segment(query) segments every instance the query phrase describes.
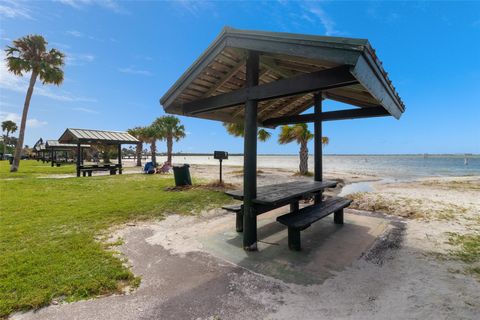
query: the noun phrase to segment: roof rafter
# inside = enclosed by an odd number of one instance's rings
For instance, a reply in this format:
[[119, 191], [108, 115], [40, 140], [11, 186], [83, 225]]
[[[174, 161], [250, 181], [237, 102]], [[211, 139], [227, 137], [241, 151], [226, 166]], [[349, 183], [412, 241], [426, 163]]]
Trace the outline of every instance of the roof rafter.
[[305, 74], [269, 83], [248, 88], [244, 88], [231, 92], [187, 103], [183, 105], [183, 110], [184, 114], [196, 114], [215, 110], [241, 104], [248, 100], [255, 100], [260, 101], [288, 96], [319, 90], [351, 85], [357, 83], [357, 81], [350, 72], [349, 66], [342, 66], [334, 68]]

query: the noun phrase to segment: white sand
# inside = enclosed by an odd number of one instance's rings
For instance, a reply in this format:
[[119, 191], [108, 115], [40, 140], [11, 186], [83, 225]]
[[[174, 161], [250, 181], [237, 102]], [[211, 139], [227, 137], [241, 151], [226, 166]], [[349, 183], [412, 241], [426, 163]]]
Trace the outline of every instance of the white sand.
[[[321, 284], [306, 286], [284, 283], [275, 279], [269, 279], [284, 288], [279, 293], [259, 292], [244, 285], [246, 279], [239, 279], [246, 291], [275, 312], [269, 315], [269, 319], [418, 319], [477, 319], [480, 312], [480, 282], [464, 269], [469, 266], [457, 260], [440, 259], [437, 254], [446, 254], [452, 247], [446, 243], [448, 236], [447, 232], [457, 232], [461, 234], [471, 232], [480, 232], [480, 177], [466, 177], [461, 178], [441, 178], [399, 183], [372, 182], [372, 186], [376, 191], [371, 194], [398, 199], [401, 205], [420, 205], [435, 209], [450, 205], [465, 208], [465, 212], [454, 212], [454, 218], [438, 220], [435, 216], [426, 216], [419, 219], [409, 219], [402, 221], [405, 229], [400, 239], [393, 239], [400, 248], [388, 248], [381, 259], [368, 259], [368, 253], [345, 270]], [[226, 217], [213, 212], [197, 217], [184, 217], [172, 216], [161, 222], [149, 226], [157, 232], [146, 241], [152, 244], [160, 244], [175, 254], [183, 254], [193, 251], [204, 251], [199, 238], [205, 228], [211, 229], [223, 223]], [[259, 184], [270, 184], [286, 181], [311, 178], [294, 177], [290, 171], [274, 169], [262, 169], [259, 178]], [[193, 166], [192, 171], [195, 176], [210, 180], [216, 178], [217, 168], [209, 166]], [[225, 181], [241, 185], [241, 175], [236, 168], [226, 167]], [[373, 177], [341, 175], [346, 182], [371, 180]], [[469, 183], [466, 188], [457, 186], [463, 183]], [[451, 187], [451, 182], [459, 182], [455, 188]], [[252, 274], [243, 277], [256, 277], [260, 275]], [[380, 243], [389, 239], [379, 239]]]

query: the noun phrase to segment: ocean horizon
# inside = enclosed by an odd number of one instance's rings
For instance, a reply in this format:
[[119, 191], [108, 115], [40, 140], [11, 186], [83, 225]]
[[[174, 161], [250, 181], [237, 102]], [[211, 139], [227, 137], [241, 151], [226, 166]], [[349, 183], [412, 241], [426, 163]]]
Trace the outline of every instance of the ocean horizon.
[[[325, 154], [323, 160], [323, 170], [328, 173], [333, 173], [338, 172], [363, 175], [372, 175], [398, 179], [410, 179], [426, 177], [459, 176], [473, 176], [480, 175], [480, 155], [434, 155], [430, 154], [402, 155], [341, 155]], [[298, 155], [257, 155], [257, 168], [272, 168], [294, 170], [298, 170], [299, 159]], [[213, 158], [213, 154], [205, 155], [195, 155], [175, 154], [172, 161], [176, 164], [218, 165], [219, 161]], [[228, 159], [223, 161], [223, 165], [230, 166], [243, 166], [243, 155], [230, 155]], [[308, 163], [310, 172], [313, 170], [313, 165], [314, 157], [310, 154]], [[159, 155], [157, 161], [165, 161], [167, 156]]]

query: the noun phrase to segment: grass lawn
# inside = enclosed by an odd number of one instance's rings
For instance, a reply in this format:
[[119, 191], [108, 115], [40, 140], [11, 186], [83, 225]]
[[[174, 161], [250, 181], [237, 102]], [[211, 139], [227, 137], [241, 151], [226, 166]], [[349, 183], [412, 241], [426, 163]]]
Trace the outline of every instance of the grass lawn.
[[50, 174], [76, 174], [76, 169], [74, 164], [63, 164], [59, 167], [51, 167], [51, 164], [46, 162], [42, 164], [42, 161], [30, 160], [25, 160], [21, 161], [20, 166], [19, 172], [13, 174], [9, 172], [10, 168], [9, 162], [5, 160], [0, 160], [0, 179], [15, 178], [27, 178], [31, 177], [44, 176]]
[[173, 176], [131, 174], [125, 175], [56, 179], [40, 179], [35, 176], [74, 170], [71, 166], [53, 168], [35, 161], [23, 161], [20, 168], [21, 172], [13, 174], [8, 173], [8, 162], [0, 160], [0, 319], [15, 311], [36, 308], [49, 303], [54, 298], [60, 297], [70, 301], [119, 291], [126, 285], [134, 285], [139, 282], [128, 269], [122, 266], [122, 262], [106, 244], [96, 241], [98, 237], [106, 234], [109, 227], [128, 221], [163, 217], [169, 213], [189, 214], [193, 211], [219, 206], [230, 201], [223, 193], [199, 188], [182, 191], [166, 191], [166, 187], [174, 185]]

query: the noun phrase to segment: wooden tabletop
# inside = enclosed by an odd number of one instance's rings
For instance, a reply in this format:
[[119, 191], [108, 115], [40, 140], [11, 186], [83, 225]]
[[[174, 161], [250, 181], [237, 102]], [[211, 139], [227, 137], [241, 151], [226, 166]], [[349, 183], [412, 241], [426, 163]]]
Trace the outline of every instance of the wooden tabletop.
[[[296, 181], [273, 185], [261, 186], [257, 188], [257, 198], [252, 201], [255, 203], [265, 205], [270, 205], [274, 206], [282, 203], [286, 203], [292, 200], [297, 199], [309, 194], [318, 192], [327, 188], [331, 188], [335, 187], [337, 183], [334, 181]], [[243, 200], [243, 190], [232, 190], [224, 192], [227, 194], [238, 200]]]

